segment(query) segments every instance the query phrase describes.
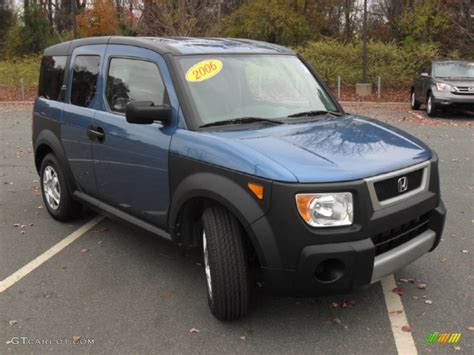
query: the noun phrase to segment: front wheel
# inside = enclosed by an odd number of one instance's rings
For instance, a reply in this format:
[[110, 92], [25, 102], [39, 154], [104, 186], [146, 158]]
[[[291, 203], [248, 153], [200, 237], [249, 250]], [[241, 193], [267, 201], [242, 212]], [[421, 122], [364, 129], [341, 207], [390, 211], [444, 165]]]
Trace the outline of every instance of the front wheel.
[[428, 95], [427, 104], [427, 112], [428, 116], [433, 117], [437, 116], [436, 115], [436, 105], [435, 105], [433, 96], [431, 93]]
[[249, 298], [249, 275], [247, 262], [239, 224], [235, 217], [222, 207], [210, 207], [204, 211], [202, 218], [202, 238], [204, 261], [208, 295], [208, 303], [212, 314], [218, 319], [223, 321], [239, 319], [247, 313]]

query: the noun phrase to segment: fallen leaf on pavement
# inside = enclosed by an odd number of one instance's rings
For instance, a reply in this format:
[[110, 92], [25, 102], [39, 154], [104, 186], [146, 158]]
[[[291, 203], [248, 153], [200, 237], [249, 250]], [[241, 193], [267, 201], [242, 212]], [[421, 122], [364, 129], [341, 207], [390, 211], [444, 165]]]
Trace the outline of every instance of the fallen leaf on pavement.
[[342, 304], [342, 308], [350, 308], [356, 304], [356, 301], [354, 300], [344, 300]]
[[455, 351], [461, 351], [461, 347], [459, 346], [455, 346], [453, 347]]
[[427, 285], [424, 283], [418, 283], [417, 286], [418, 289], [426, 289]]
[[199, 333], [200, 331], [200, 330], [196, 328], [192, 328], [188, 331], [191, 333]]
[[403, 296], [404, 295], [404, 291], [403, 289], [399, 287], [394, 287], [396, 288], [393, 288], [392, 292], [393, 292], [399, 295], [399, 296]]
[[19, 322], [16, 320], [10, 320], [9, 323], [10, 326], [13, 326], [17, 324]]
[[404, 332], [410, 332], [412, 331], [412, 327], [408, 324], [407, 324], [403, 326], [402, 326], [401, 330]]

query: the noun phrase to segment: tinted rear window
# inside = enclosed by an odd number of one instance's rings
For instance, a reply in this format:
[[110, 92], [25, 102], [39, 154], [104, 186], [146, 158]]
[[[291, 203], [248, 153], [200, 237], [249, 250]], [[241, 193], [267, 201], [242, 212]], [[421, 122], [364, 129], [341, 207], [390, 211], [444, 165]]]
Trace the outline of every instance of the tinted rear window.
[[78, 106], [89, 107], [96, 94], [98, 75], [99, 72], [100, 56], [95, 56], [90, 55], [86, 56], [77, 56], [74, 63], [71, 93], [71, 103]]
[[45, 56], [42, 60], [39, 89], [39, 96], [52, 100], [58, 100], [60, 93], [61, 88], [63, 84], [65, 69], [67, 58], [66, 56]]

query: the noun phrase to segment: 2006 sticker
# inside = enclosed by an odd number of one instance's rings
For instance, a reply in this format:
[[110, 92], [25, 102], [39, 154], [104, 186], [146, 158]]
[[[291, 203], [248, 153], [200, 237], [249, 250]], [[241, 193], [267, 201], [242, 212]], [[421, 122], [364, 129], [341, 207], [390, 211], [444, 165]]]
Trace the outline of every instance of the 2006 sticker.
[[186, 73], [186, 80], [189, 82], [198, 82], [203, 81], [209, 79], [218, 74], [221, 70], [223, 66], [223, 62], [217, 59], [209, 59], [200, 62], [192, 66]]

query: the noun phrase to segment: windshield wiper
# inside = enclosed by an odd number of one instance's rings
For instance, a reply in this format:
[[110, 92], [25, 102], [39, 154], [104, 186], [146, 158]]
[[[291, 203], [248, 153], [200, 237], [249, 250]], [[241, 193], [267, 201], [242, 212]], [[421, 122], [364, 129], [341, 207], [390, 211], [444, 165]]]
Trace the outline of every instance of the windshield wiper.
[[303, 117], [318, 116], [322, 115], [331, 114], [335, 116], [341, 116], [342, 114], [338, 112], [329, 111], [321, 110], [314, 110], [312, 111], [306, 111], [288, 115], [289, 118], [298, 117]]
[[257, 117], [239, 117], [241, 118], [228, 119], [230, 120], [217, 121], [205, 124], [200, 126], [200, 128], [215, 126], [231, 125], [244, 123], [261, 122], [267, 122], [277, 124], [283, 124], [284, 122], [277, 120], [265, 118]]

